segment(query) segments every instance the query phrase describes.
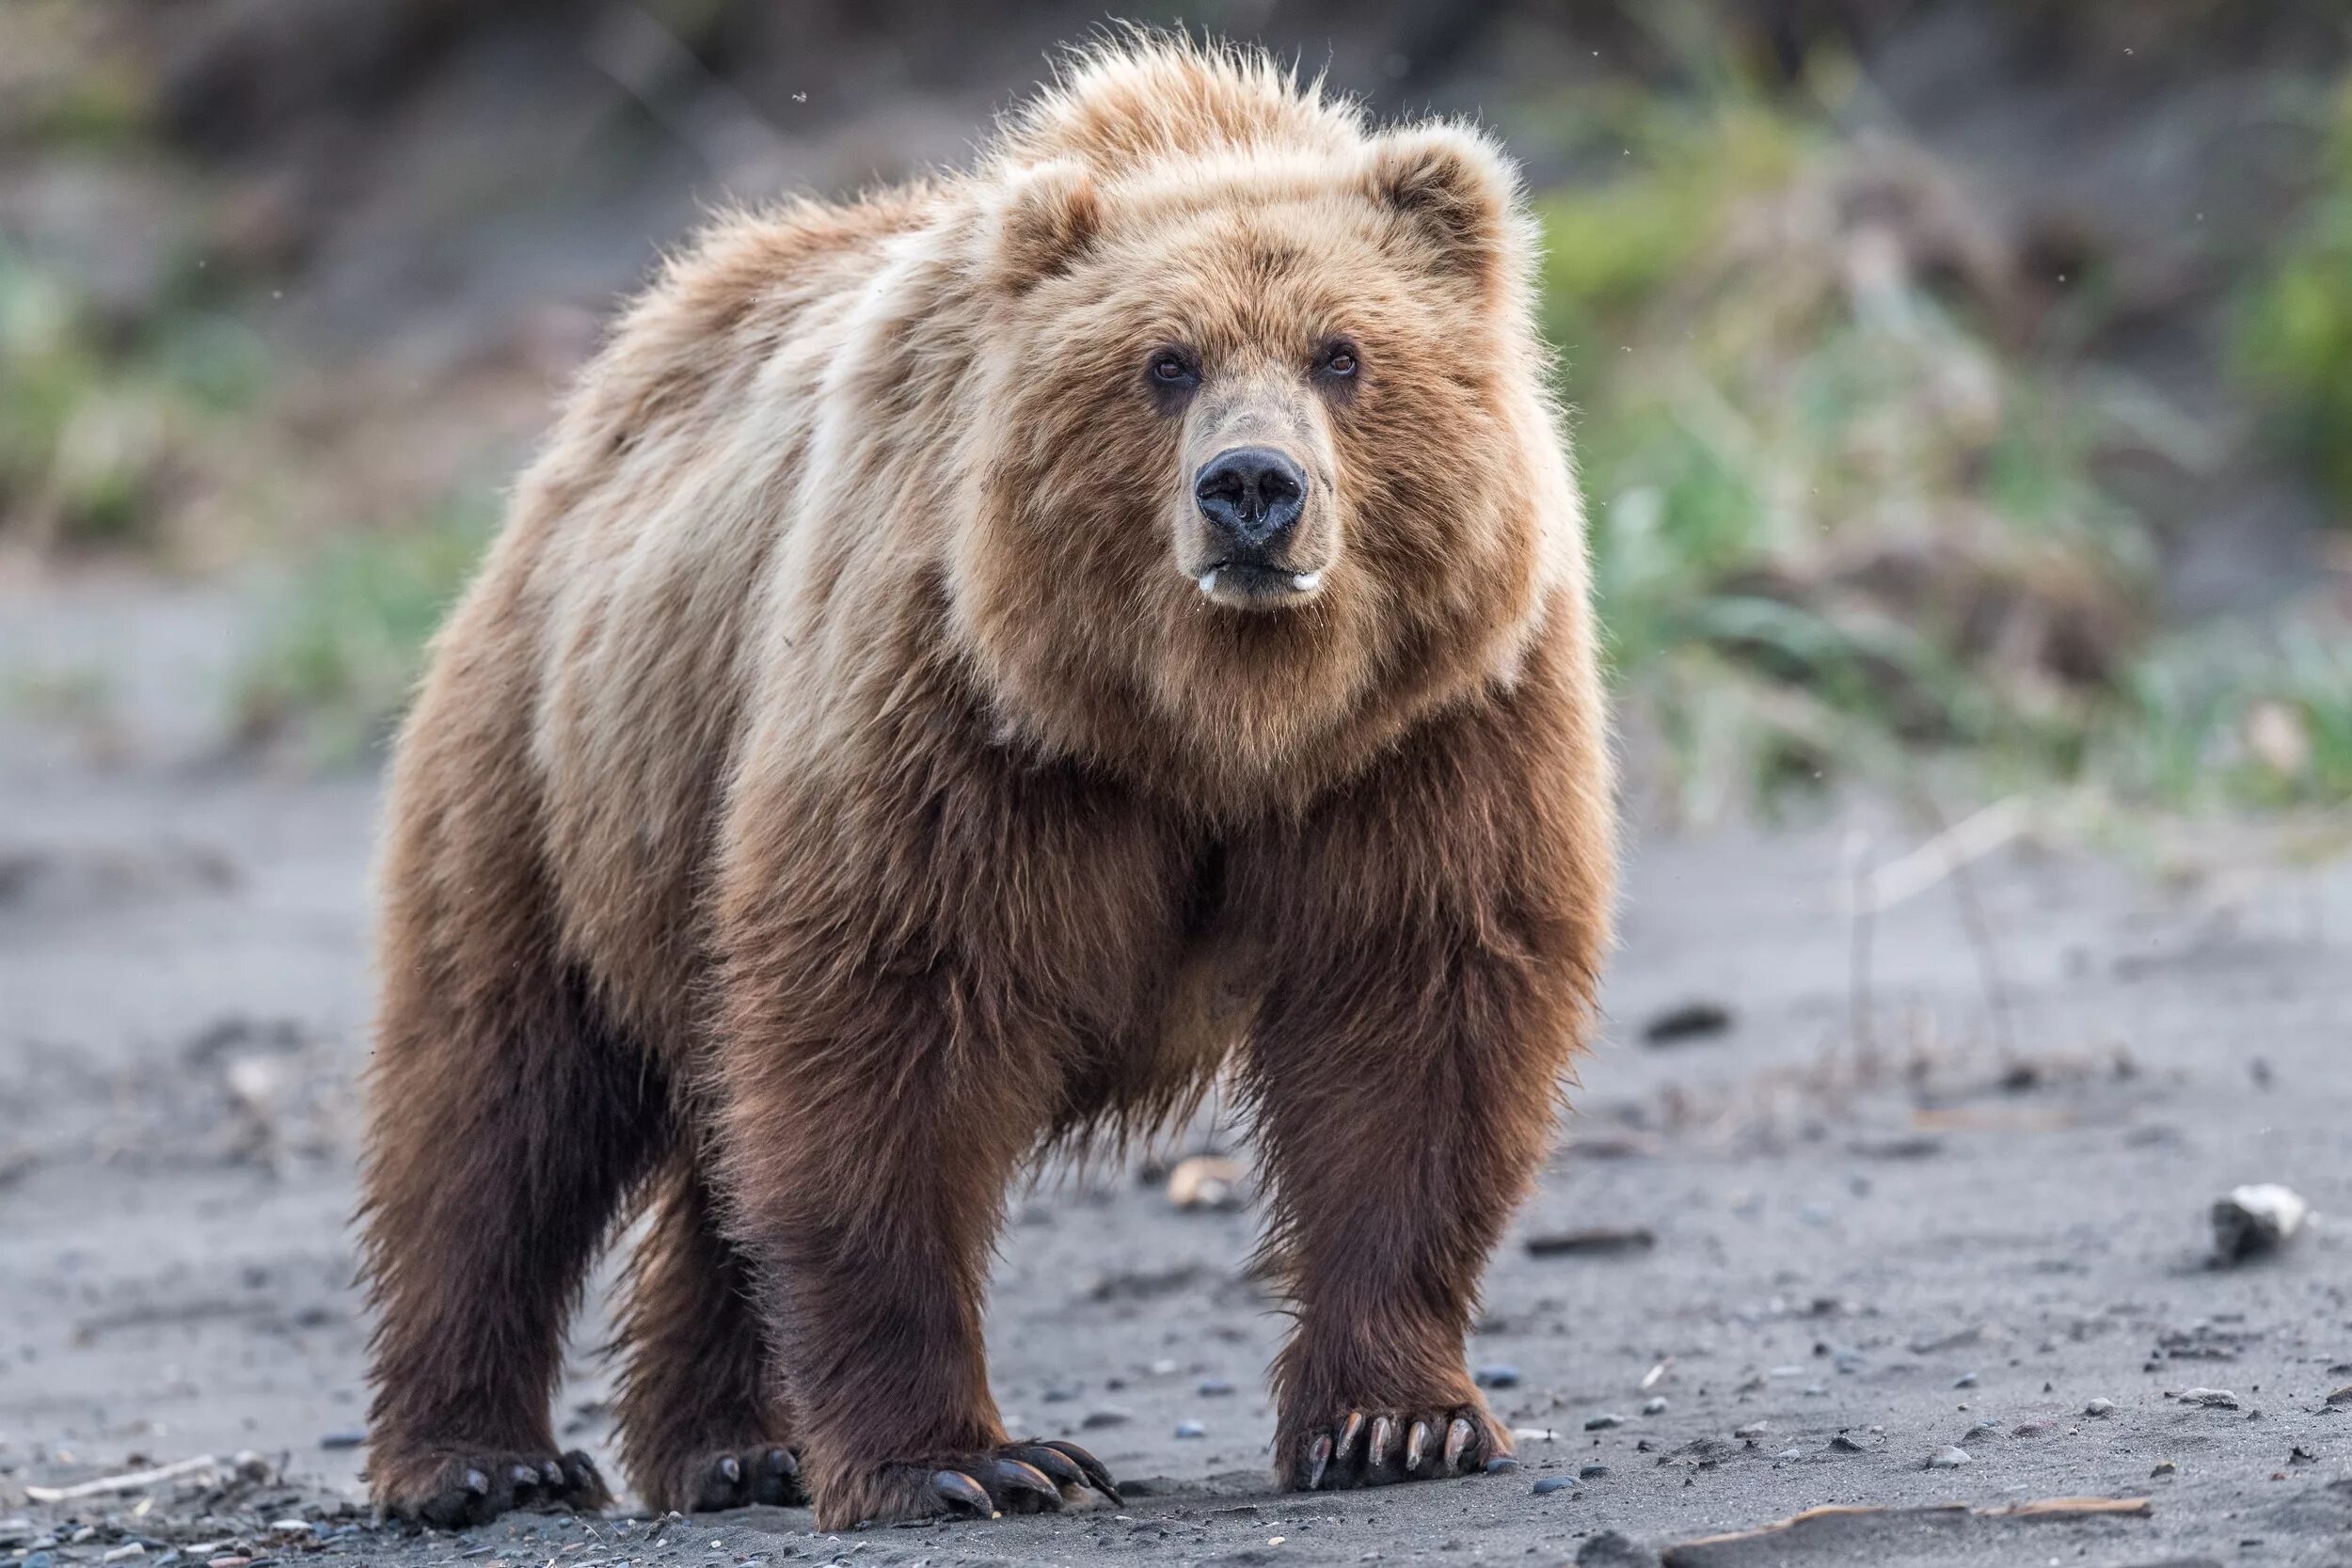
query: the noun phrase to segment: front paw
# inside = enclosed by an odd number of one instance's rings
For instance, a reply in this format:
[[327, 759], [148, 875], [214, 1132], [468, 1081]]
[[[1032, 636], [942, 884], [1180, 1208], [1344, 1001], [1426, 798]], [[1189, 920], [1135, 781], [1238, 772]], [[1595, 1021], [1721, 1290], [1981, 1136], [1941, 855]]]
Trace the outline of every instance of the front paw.
[[579, 1449], [564, 1453], [457, 1446], [405, 1453], [380, 1450], [371, 1453], [369, 1467], [379, 1511], [388, 1518], [450, 1530], [486, 1523], [510, 1511], [558, 1508], [595, 1513], [611, 1504], [611, 1496], [590, 1458]]
[[1431, 1401], [1399, 1407], [1343, 1402], [1329, 1418], [1305, 1426], [1287, 1441], [1284, 1483], [1295, 1490], [1338, 1490], [1476, 1473], [1491, 1460], [1512, 1452], [1508, 1436], [1481, 1403]]
[[824, 1529], [935, 1517], [983, 1519], [1000, 1514], [1055, 1512], [1095, 1493], [1118, 1505], [1123, 1501], [1108, 1471], [1094, 1456], [1075, 1444], [1058, 1440], [1007, 1443], [994, 1449], [923, 1461], [888, 1461], [860, 1468], [845, 1481], [820, 1489], [817, 1503], [818, 1522]]

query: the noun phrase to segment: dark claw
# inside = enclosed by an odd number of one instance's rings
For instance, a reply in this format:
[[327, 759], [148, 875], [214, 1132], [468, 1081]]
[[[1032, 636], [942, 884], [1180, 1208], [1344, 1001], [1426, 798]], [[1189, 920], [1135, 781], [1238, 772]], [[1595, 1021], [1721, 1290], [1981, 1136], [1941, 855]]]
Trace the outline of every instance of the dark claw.
[[1115, 1505], [1124, 1506], [1122, 1497], [1109, 1472], [1091, 1453], [1079, 1446], [1063, 1440], [1048, 1440], [1043, 1446], [1061, 1453], [1078, 1465], [1092, 1487]]
[[943, 1469], [933, 1473], [931, 1482], [934, 1492], [947, 1506], [950, 1513], [963, 1517], [991, 1518], [994, 1511], [988, 1493], [971, 1478], [959, 1471]]
[[1407, 1434], [1404, 1454], [1403, 1466], [1407, 1473], [1419, 1471], [1430, 1433], [1427, 1424], [1418, 1419], [1412, 1422]]
[[1306, 1489], [1311, 1490], [1319, 1488], [1333, 1452], [1332, 1439], [1328, 1433], [1317, 1433], [1309, 1445]]
[[1343, 1465], [1350, 1460], [1365, 1424], [1365, 1418], [1360, 1411], [1351, 1411], [1342, 1428], [1334, 1448], [1334, 1459]]
[[543, 1482], [552, 1495], [560, 1495], [565, 1490], [565, 1479], [563, 1467], [557, 1460], [548, 1460], [541, 1466]]
[[1471, 1442], [1476, 1430], [1468, 1418], [1456, 1418], [1450, 1423], [1442, 1453], [1444, 1471], [1466, 1473], [1476, 1465], [1476, 1450]]
[[593, 1501], [602, 1494], [601, 1478], [593, 1462], [584, 1451], [576, 1449], [566, 1452], [562, 1459], [563, 1473], [569, 1489], [583, 1501]]
[[463, 1485], [466, 1493], [474, 1497], [486, 1497], [490, 1485], [488, 1478], [479, 1469], [469, 1468], [463, 1478]]
[[788, 1449], [778, 1447], [767, 1449], [760, 1459], [754, 1485], [755, 1501], [780, 1506], [788, 1505], [798, 1498], [798, 1463]]
[[1000, 1457], [993, 1462], [993, 1477], [998, 1488], [1009, 1494], [1012, 1500], [1033, 1497], [1037, 1511], [1058, 1511], [1063, 1503], [1057, 1487], [1042, 1471], [1017, 1459]]
[[517, 1463], [511, 1465], [509, 1478], [513, 1492], [514, 1505], [519, 1508], [531, 1506], [536, 1499], [542, 1478], [537, 1466], [532, 1464]]
[[715, 1466], [716, 1474], [730, 1487], [740, 1485], [743, 1474], [741, 1464], [737, 1456], [730, 1454], [720, 1457]]
[[1028, 1464], [1044, 1474], [1058, 1486], [1082, 1486], [1086, 1484], [1085, 1474], [1072, 1460], [1057, 1450], [1040, 1443], [1019, 1445], [1006, 1450], [1010, 1457]]
[[1387, 1465], [1394, 1435], [1394, 1424], [1389, 1417], [1382, 1415], [1373, 1419], [1366, 1455], [1367, 1468], [1378, 1469]]

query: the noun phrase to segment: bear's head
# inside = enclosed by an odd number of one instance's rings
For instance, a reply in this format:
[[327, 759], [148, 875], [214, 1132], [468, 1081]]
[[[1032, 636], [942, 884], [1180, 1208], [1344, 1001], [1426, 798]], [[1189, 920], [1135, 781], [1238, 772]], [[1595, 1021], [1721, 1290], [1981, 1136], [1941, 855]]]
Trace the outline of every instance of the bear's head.
[[1109, 57], [1036, 112], [984, 190], [970, 283], [986, 294], [975, 360], [982, 379], [956, 549], [957, 618], [1013, 730], [1105, 765], [1167, 768], [1229, 795], [1304, 770], [1327, 772], [1388, 741], [1405, 722], [1484, 681], [1505, 680], [1552, 587], [1580, 569], [1577, 503], [1543, 382], [1547, 359], [1532, 324], [1528, 280], [1536, 249], [1511, 165], [1481, 133], [1442, 122], [1369, 134], [1352, 108], [1327, 103], [1252, 58], [1173, 47]]

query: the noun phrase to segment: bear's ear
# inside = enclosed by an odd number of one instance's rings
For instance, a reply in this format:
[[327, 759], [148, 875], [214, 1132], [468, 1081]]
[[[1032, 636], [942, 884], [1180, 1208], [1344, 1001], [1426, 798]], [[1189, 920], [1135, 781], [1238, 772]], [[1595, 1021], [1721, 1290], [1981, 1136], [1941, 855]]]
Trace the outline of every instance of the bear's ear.
[[1092, 178], [1086, 166], [1073, 160], [1055, 160], [1017, 171], [997, 206], [993, 273], [999, 284], [1016, 293], [1066, 270], [1092, 242], [1100, 224], [1100, 201]]
[[1487, 138], [1466, 127], [1433, 123], [1391, 132], [1373, 140], [1365, 182], [1373, 201], [1406, 219], [1438, 268], [1485, 283], [1500, 279], [1506, 267], [1512, 234], [1512, 205], [1518, 183], [1515, 166]]

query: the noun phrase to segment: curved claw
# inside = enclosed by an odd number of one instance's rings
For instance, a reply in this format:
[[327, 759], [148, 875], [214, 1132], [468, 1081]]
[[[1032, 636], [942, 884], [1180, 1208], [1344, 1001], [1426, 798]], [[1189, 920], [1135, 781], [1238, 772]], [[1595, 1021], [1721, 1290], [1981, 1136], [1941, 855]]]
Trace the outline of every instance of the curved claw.
[[739, 1458], [729, 1453], [721, 1457], [714, 1465], [714, 1471], [717, 1477], [731, 1488], [740, 1484], [743, 1473]]
[[523, 1504], [535, 1494], [542, 1481], [541, 1473], [535, 1464], [516, 1463], [510, 1467], [510, 1481], [515, 1490], [517, 1504]]
[[1040, 1469], [1020, 1460], [1001, 1456], [993, 1463], [993, 1478], [998, 1487], [1015, 1498], [1033, 1498], [1038, 1511], [1058, 1511], [1063, 1504], [1057, 1486]]
[[486, 1475], [479, 1469], [468, 1468], [462, 1480], [462, 1485], [468, 1495], [476, 1498], [487, 1497], [490, 1483]]
[[601, 1497], [604, 1489], [600, 1475], [585, 1450], [574, 1449], [563, 1454], [561, 1462], [563, 1478], [568, 1488], [588, 1501]]
[[565, 1488], [565, 1479], [563, 1467], [557, 1460], [548, 1460], [539, 1466], [543, 1484], [552, 1495], [560, 1495]]
[[1041, 1472], [1058, 1486], [1083, 1486], [1087, 1484], [1085, 1474], [1074, 1462], [1059, 1451], [1041, 1443], [1017, 1445], [1006, 1450], [1010, 1458], [1025, 1463]]
[[1076, 1464], [1084, 1473], [1089, 1485], [1116, 1505], [1124, 1506], [1122, 1497], [1109, 1472], [1090, 1452], [1075, 1444], [1063, 1440], [1047, 1440], [1042, 1446], [1054, 1449]]
[[930, 1479], [933, 1491], [952, 1513], [961, 1517], [985, 1518], [993, 1517], [994, 1511], [988, 1493], [970, 1477], [959, 1471], [944, 1469], [933, 1473]]
[[1427, 1423], [1418, 1419], [1412, 1422], [1407, 1433], [1402, 1467], [1408, 1473], [1419, 1470], [1430, 1435]]
[[1305, 1489], [1311, 1490], [1319, 1488], [1333, 1454], [1333, 1444], [1330, 1434], [1319, 1432], [1311, 1441], [1307, 1452], [1308, 1470]]
[[1375, 1417], [1372, 1422], [1366, 1455], [1367, 1468], [1377, 1469], [1387, 1465], [1394, 1437], [1394, 1423], [1388, 1416]]
[[799, 1463], [787, 1448], [774, 1447], [764, 1451], [758, 1462], [754, 1485], [754, 1500], [770, 1504], [787, 1504], [799, 1498]]
[[1336, 1462], [1344, 1465], [1352, 1458], [1355, 1446], [1365, 1427], [1365, 1418], [1361, 1411], [1350, 1411], [1342, 1428], [1336, 1442], [1333, 1456]]
[[1449, 1425], [1442, 1452], [1443, 1469], [1448, 1472], [1465, 1472], [1476, 1465], [1475, 1451], [1470, 1445], [1476, 1430], [1468, 1418], [1456, 1418]]

